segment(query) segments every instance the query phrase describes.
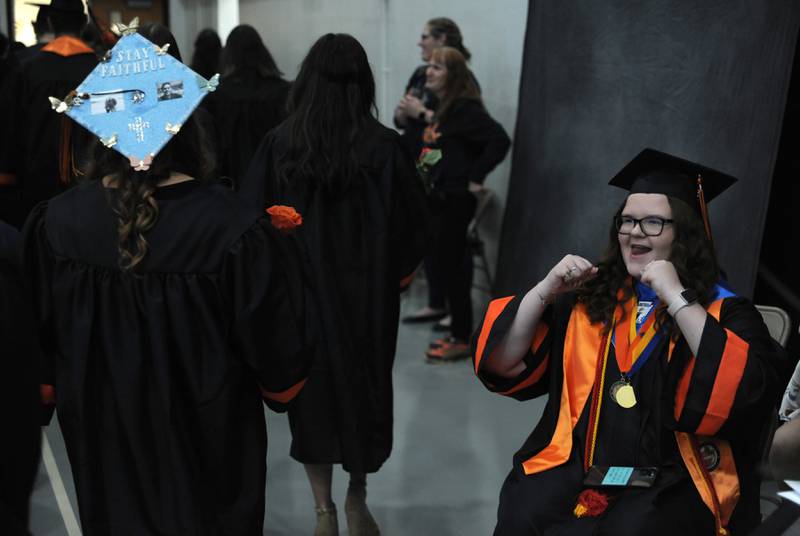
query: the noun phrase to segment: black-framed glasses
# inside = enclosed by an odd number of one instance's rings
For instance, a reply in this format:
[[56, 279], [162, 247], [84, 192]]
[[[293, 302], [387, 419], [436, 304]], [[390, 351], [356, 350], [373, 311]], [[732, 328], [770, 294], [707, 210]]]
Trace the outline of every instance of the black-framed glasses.
[[673, 223], [674, 219], [668, 219], [655, 216], [649, 216], [639, 219], [634, 218], [627, 216], [616, 216], [614, 222], [618, 233], [626, 235], [632, 234], [637, 224], [646, 236], [659, 236], [663, 231], [664, 225]]

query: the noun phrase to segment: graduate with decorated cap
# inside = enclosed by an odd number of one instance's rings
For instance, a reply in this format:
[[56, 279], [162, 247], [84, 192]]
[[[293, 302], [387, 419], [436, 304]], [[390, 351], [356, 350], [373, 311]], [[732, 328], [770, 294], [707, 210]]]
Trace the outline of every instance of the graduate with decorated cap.
[[597, 263], [572, 253], [565, 256], [528, 292], [491, 301], [482, 323], [473, 336], [474, 371], [489, 390], [521, 400], [549, 396], [541, 420], [519, 450], [501, 492], [495, 535], [568, 534], [666, 535], [746, 533], [760, 521], [759, 498], [760, 478], [755, 469], [763, 453], [757, 437], [772, 415], [782, 387], [786, 356], [773, 340], [754, 306], [725, 285], [713, 249], [706, 203], [736, 182], [732, 176], [653, 149], [644, 149], [610, 181], [630, 193], [609, 222], [609, 248]]
[[86, 79], [66, 95], [51, 97], [53, 113], [79, 122], [96, 135], [83, 183], [35, 208], [25, 227], [23, 247], [25, 269], [33, 287], [45, 364], [42, 380], [43, 402], [56, 409], [75, 481], [83, 535], [262, 535], [264, 514], [266, 435], [262, 401], [282, 412], [304, 385], [310, 343], [305, 328], [306, 293], [292, 232], [302, 219], [287, 206], [280, 211], [293, 217], [276, 219], [249, 208], [214, 178], [203, 131], [192, 111], [217, 83], [198, 76], [168, 53], [167, 45], [157, 45], [136, 33], [136, 23], [117, 27], [122, 38]]

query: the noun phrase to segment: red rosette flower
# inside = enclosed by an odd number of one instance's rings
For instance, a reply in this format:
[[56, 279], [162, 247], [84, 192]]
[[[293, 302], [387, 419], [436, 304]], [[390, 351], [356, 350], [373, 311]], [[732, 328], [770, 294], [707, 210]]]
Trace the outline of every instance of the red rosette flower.
[[601, 492], [593, 489], [584, 489], [578, 497], [577, 504], [574, 510], [574, 515], [579, 518], [582, 517], [596, 517], [601, 515], [607, 509], [609, 502], [608, 496]]
[[297, 227], [302, 225], [303, 220], [301, 214], [296, 211], [294, 207], [281, 205], [274, 205], [266, 209], [266, 213], [270, 215], [270, 221], [273, 227], [284, 233], [289, 233]]

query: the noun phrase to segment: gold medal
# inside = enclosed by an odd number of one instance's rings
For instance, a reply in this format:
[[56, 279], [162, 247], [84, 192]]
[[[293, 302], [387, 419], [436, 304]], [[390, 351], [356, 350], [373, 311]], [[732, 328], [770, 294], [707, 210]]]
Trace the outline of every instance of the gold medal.
[[611, 385], [610, 392], [610, 396], [621, 408], [630, 409], [636, 405], [636, 396], [633, 387], [627, 382], [623, 380], [620, 380]]

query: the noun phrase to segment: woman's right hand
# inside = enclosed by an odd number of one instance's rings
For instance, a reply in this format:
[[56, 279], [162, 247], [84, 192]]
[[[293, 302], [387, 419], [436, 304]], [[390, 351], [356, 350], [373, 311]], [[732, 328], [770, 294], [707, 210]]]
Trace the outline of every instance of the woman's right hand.
[[541, 299], [550, 302], [558, 295], [575, 289], [585, 282], [596, 276], [598, 268], [585, 258], [576, 255], [568, 254], [552, 268], [545, 278], [538, 285]]

